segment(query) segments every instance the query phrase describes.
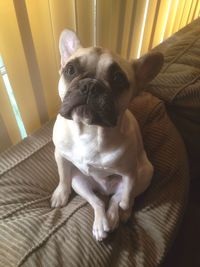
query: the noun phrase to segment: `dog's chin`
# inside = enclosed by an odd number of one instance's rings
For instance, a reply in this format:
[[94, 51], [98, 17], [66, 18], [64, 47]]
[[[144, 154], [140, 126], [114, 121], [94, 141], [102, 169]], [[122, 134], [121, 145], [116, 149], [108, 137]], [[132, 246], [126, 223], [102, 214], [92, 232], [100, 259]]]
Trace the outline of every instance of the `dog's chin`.
[[105, 118], [102, 118], [96, 113], [90, 109], [89, 109], [87, 105], [81, 105], [77, 107], [76, 107], [72, 110], [71, 115], [72, 120], [76, 122], [77, 123], [82, 123], [86, 125], [94, 125], [104, 127], [115, 127], [117, 123], [117, 119], [112, 121]]
[[72, 115], [72, 120], [77, 123], [83, 123], [85, 125], [89, 125], [87, 126], [92, 125], [93, 125], [93, 122], [92, 124], [90, 118], [82, 117], [78, 116], [76, 112], [73, 112]]
[[88, 110], [82, 105], [81, 105], [77, 107], [72, 110], [71, 115], [72, 120], [78, 123], [82, 122], [84, 124], [88, 125], [92, 125], [92, 116]]

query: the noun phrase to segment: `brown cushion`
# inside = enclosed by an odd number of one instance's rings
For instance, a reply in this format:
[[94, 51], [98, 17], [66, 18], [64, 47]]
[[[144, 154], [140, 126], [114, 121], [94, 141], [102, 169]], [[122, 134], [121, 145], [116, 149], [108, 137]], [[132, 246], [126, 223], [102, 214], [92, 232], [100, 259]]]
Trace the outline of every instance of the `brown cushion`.
[[200, 156], [200, 26], [199, 28], [200, 18], [197, 23], [193, 23], [190, 27], [190, 31], [185, 33], [179, 34], [175, 35], [169, 43], [169, 47], [165, 51], [165, 63], [161, 72], [152, 82], [148, 87], [147, 90], [161, 99], [167, 104], [167, 109], [171, 118], [183, 137], [187, 148], [191, 165], [192, 177], [200, 177], [200, 166], [199, 162]]
[[173, 239], [182, 216], [187, 193], [189, 176], [188, 175], [187, 163], [184, 146], [178, 133], [166, 114], [163, 102], [147, 93], [135, 99], [130, 108], [138, 119], [141, 126], [146, 150], [155, 168], [152, 184], [144, 194], [137, 199], [131, 219], [129, 223], [120, 225], [118, 229], [110, 235], [109, 239], [102, 243], [95, 242], [92, 235], [93, 211], [89, 204], [79, 196], [73, 195], [68, 205], [62, 208], [51, 209], [49, 202], [52, 192], [58, 182], [58, 176], [53, 154], [54, 147], [51, 141], [52, 129], [52, 121], [35, 134], [29, 137], [21, 143], [0, 155], [0, 267], [19, 266], [35, 267], [42, 266], [46, 267], [65, 266], [75, 267], [80, 266], [122, 266], [157, 266], [163, 259]]

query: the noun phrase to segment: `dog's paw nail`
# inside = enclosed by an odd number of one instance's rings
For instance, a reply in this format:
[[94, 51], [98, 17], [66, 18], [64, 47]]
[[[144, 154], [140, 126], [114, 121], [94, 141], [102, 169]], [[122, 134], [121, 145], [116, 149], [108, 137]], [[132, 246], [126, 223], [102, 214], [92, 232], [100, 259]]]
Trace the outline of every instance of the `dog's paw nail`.
[[99, 218], [94, 221], [93, 228], [93, 234], [94, 238], [98, 241], [101, 241], [107, 237], [107, 233], [110, 229], [109, 230], [109, 225], [106, 217], [104, 218]]
[[129, 203], [126, 201], [121, 201], [119, 204], [120, 208], [124, 210], [128, 210], [129, 208]]
[[95, 229], [93, 229], [93, 234], [94, 238], [98, 241], [103, 241], [103, 238], [104, 240], [107, 236], [107, 233], [101, 230]]
[[103, 228], [105, 232], [109, 232], [110, 231], [110, 227], [107, 219], [103, 221]]

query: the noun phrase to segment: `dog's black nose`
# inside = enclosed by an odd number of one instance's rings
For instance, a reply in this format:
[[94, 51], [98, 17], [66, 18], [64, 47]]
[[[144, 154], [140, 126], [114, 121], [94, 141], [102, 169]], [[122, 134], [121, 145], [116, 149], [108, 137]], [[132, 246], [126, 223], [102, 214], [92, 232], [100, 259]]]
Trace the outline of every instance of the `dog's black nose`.
[[81, 93], [81, 94], [85, 95], [96, 96], [99, 94], [103, 93], [105, 90], [104, 86], [98, 81], [99, 80], [89, 78], [85, 78], [79, 81], [79, 89]]
[[88, 95], [90, 89], [90, 85], [87, 83], [83, 85], [80, 87], [80, 92], [84, 95]]
[[91, 80], [93, 79], [86, 78], [84, 80], [83, 78], [80, 82], [80, 88], [79, 86], [80, 92], [84, 95], [88, 95], [90, 92], [90, 94], [93, 93], [91, 94], [95, 93], [96, 89], [95, 91], [96, 84], [95, 81]]

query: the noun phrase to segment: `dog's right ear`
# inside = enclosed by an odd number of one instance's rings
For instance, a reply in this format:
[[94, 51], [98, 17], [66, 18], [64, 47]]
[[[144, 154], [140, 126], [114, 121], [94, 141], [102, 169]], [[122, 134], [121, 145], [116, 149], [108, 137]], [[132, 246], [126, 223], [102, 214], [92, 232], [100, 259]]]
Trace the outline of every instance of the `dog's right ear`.
[[64, 66], [67, 60], [77, 49], [81, 47], [80, 41], [77, 36], [75, 32], [74, 32], [70, 30], [66, 29], [61, 33], [59, 41], [59, 47], [61, 58], [61, 66], [65, 67]]
[[147, 83], [149, 82], [156, 77], [156, 76], [160, 71], [162, 67], [164, 62], [164, 58], [162, 53], [156, 52], [152, 52], [145, 54], [145, 55], [138, 59], [133, 61], [133, 65], [135, 72], [136, 82], [138, 87], [141, 88]]

